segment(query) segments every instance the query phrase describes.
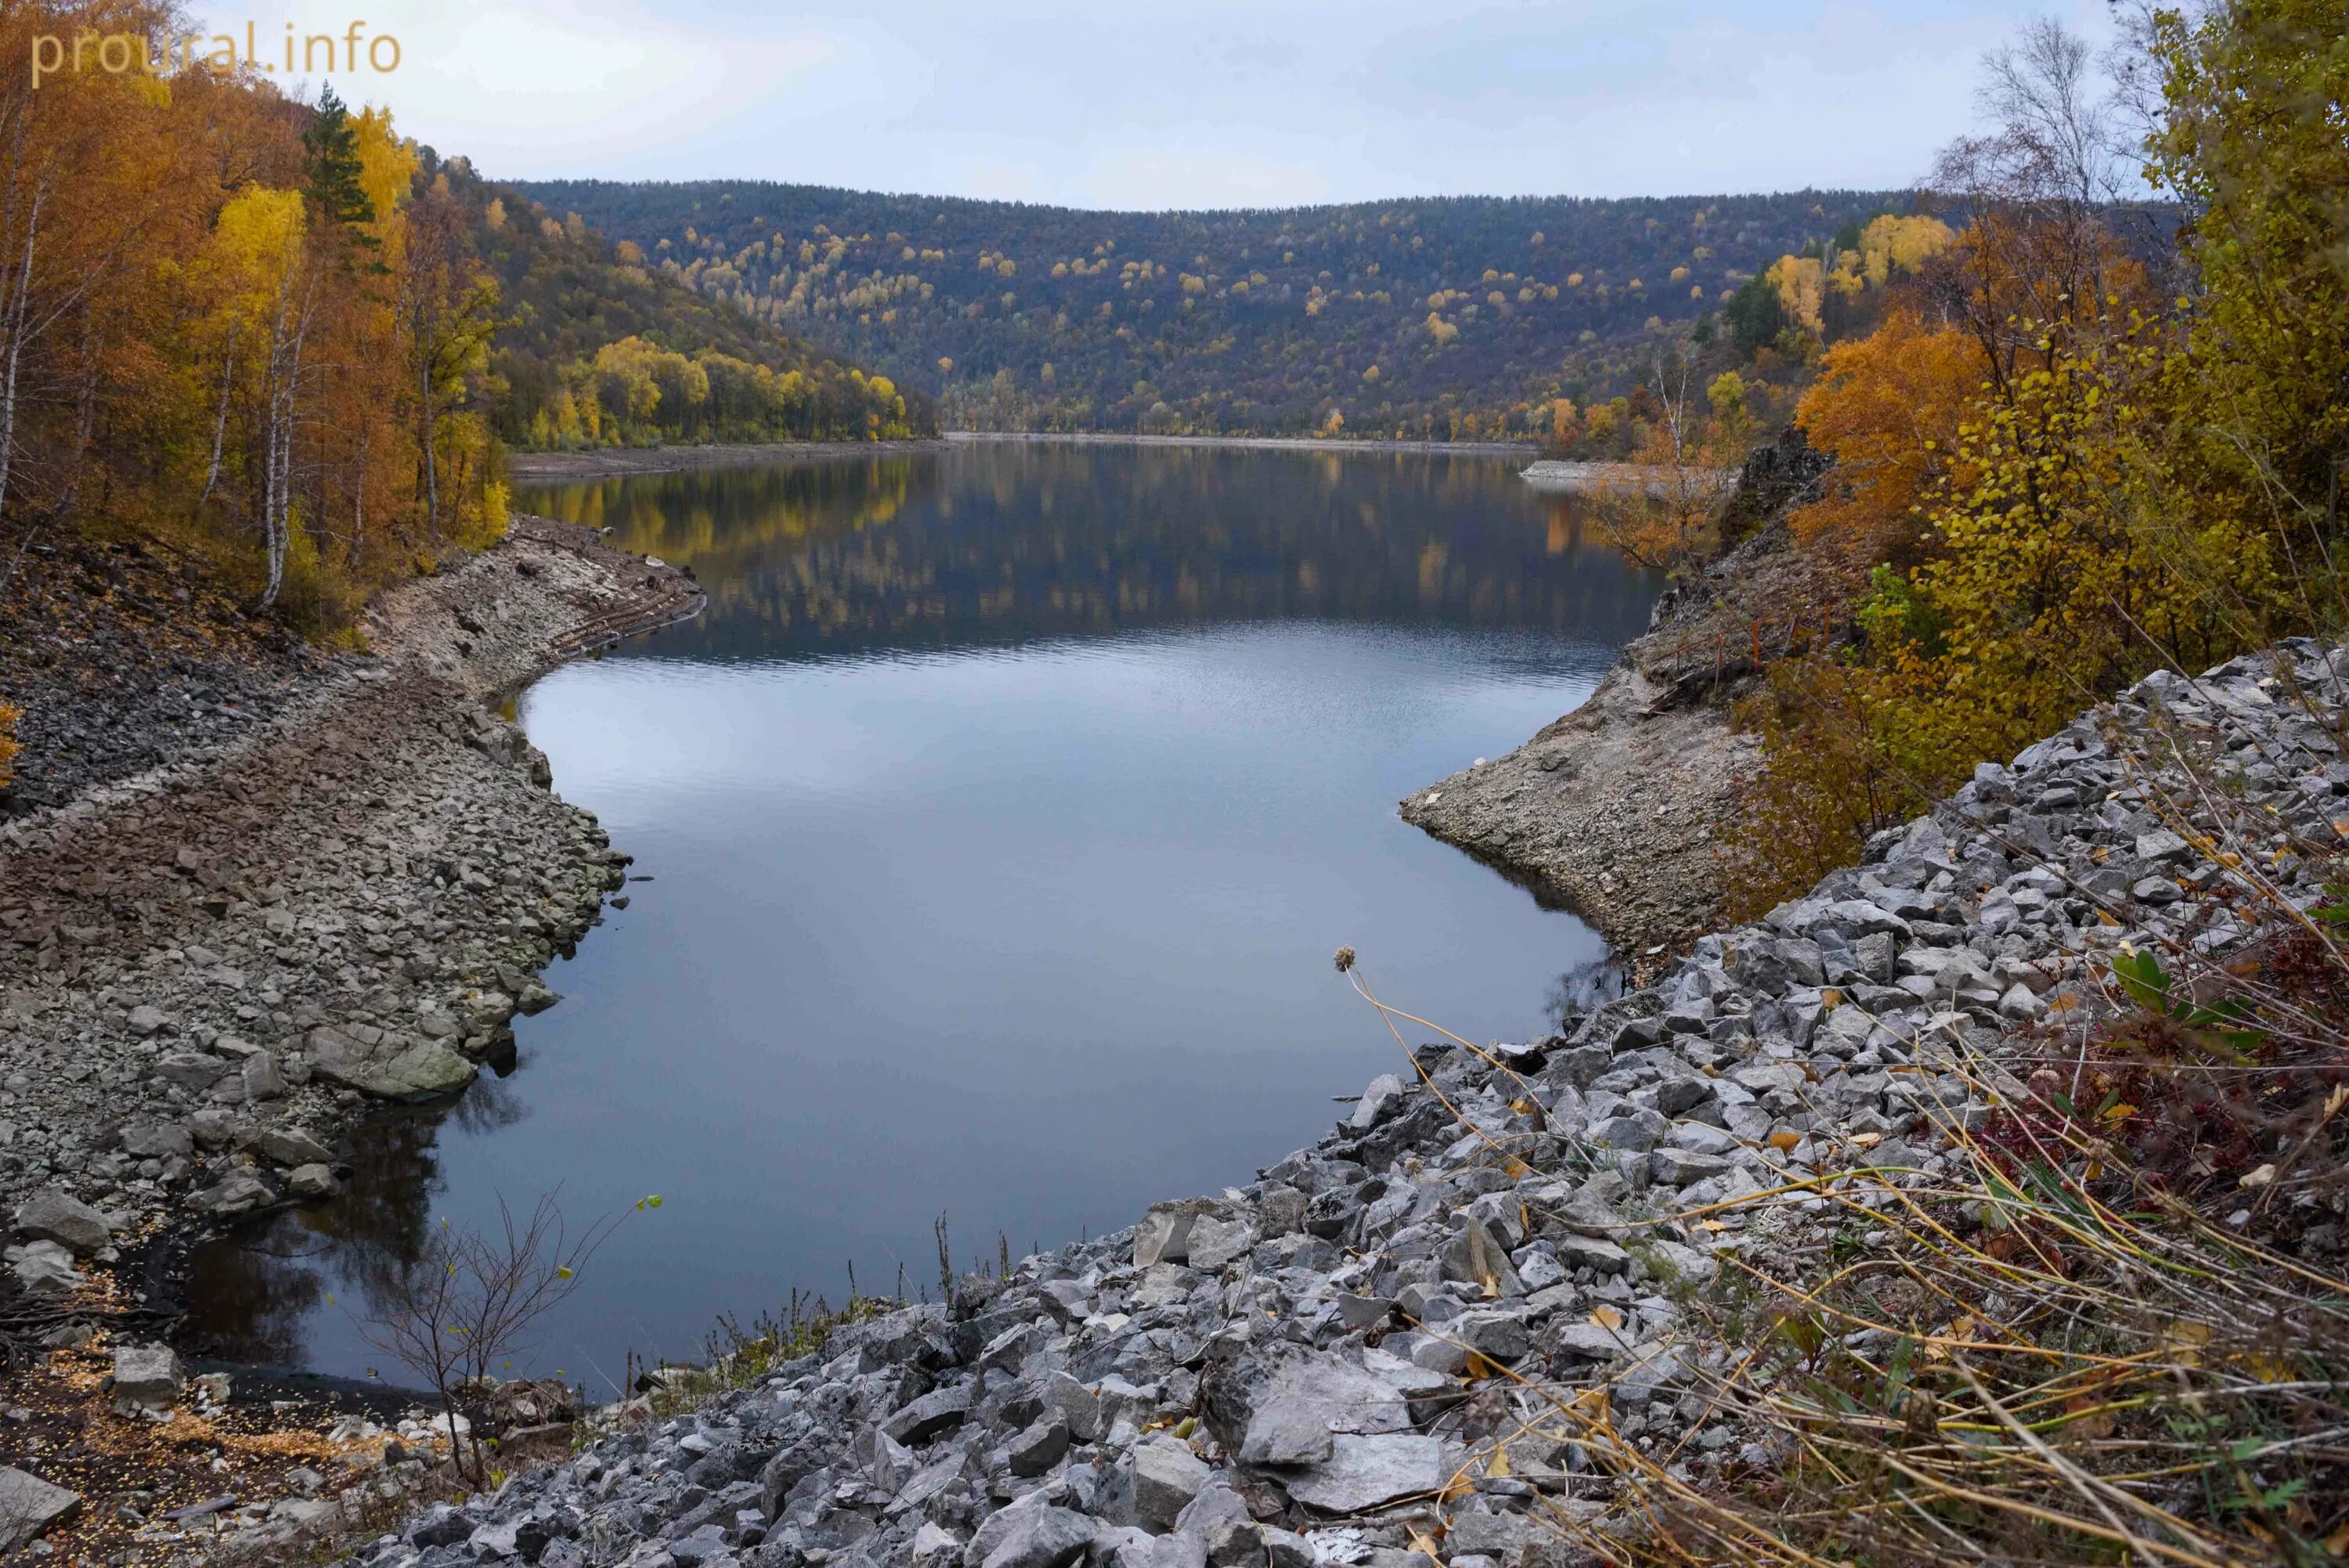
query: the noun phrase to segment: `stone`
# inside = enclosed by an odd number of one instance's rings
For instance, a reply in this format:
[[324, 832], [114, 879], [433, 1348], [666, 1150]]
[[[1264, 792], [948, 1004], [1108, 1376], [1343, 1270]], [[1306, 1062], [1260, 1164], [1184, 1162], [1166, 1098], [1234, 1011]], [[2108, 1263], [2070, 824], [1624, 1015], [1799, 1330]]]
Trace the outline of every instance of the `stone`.
[[30, 1295], [49, 1295], [67, 1293], [84, 1284], [84, 1276], [75, 1269], [73, 1253], [57, 1242], [42, 1240], [7, 1248], [1, 1254], [22, 1287]]
[[55, 1188], [36, 1194], [19, 1207], [15, 1219], [19, 1234], [62, 1244], [78, 1257], [88, 1257], [110, 1244], [111, 1235], [105, 1216], [94, 1208]]
[[960, 1554], [964, 1544], [961, 1539], [934, 1522], [926, 1520], [915, 1533], [908, 1550], [911, 1560], [918, 1564], [940, 1562]]
[[1701, 1181], [1726, 1174], [1732, 1167], [1731, 1161], [1718, 1155], [1670, 1147], [1654, 1149], [1647, 1158], [1651, 1179], [1659, 1184], [1678, 1188]]
[[0, 1467], [0, 1552], [9, 1551], [40, 1537], [54, 1525], [72, 1518], [82, 1500], [79, 1493], [46, 1482], [26, 1471], [11, 1467]]
[[1462, 1346], [1489, 1360], [1505, 1364], [1522, 1359], [1531, 1346], [1523, 1319], [1516, 1314], [1486, 1309], [1470, 1310], [1444, 1326], [1445, 1335]]
[[1039, 1503], [1007, 1508], [986, 1519], [963, 1553], [966, 1568], [1066, 1568], [1085, 1557], [1100, 1529], [1088, 1516], [1070, 1510]]
[[305, 1040], [308, 1063], [315, 1075], [326, 1082], [377, 1098], [398, 1101], [420, 1101], [444, 1097], [462, 1089], [477, 1073], [475, 1065], [440, 1045], [429, 1042], [406, 1042], [404, 1037], [381, 1036], [378, 1045], [370, 1046], [356, 1034], [326, 1026], [312, 1029]]
[[1449, 1559], [1455, 1563], [1464, 1556], [1475, 1555], [1510, 1563], [1526, 1560], [1527, 1553], [1538, 1553], [1544, 1545], [1561, 1545], [1568, 1540], [1562, 1532], [1546, 1527], [1532, 1515], [1514, 1513], [1475, 1513], [1455, 1511], [1450, 1520], [1443, 1544]]
[[265, 1051], [260, 1051], [244, 1057], [242, 1069], [242, 1080], [245, 1097], [248, 1101], [260, 1102], [283, 1098], [289, 1087], [274, 1054]]
[[1039, 1475], [1048, 1471], [1064, 1457], [1070, 1449], [1071, 1432], [1067, 1419], [1060, 1411], [1051, 1409], [1011, 1439], [1005, 1449], [1012, 1475], [1026, 1477]]
[[1189, 1267], [1209, 1273], [1217, 1273], [1232, 1262], [1253, 1249], [1257, 1239], [1255, 1231], [1244, 1221], [1221, 1219], [1212, 1214], [1201, 1214], [1194, 1223], [1188, 1241], [1187, 1258]]
[[1145, 1523], [1164, 1530], [1173, 1528], [1178, 1515], [1198, 1494], [1209, 1476], [1209, 1468], [1185, 1443], [1167, 1438], [1139, 1443], [1133, 1449], [1135, 1512]]
[[234, 1171], [210, 1187], [191, 1194], [187, 1201], [189, 1208], [198, 1214], [212, 1217], [224, 1217], [244, 1212], [276, 1202], [276, 1191], [255, 1172], [242, 1170]]
[[1522, 1285], [1510, 1261], [1507, 1239], [1491, 1221], [1465, 1214], [1440, 1256], [1444, 1278], [1482, 1289], [1488, 1287], [1503, 1295], [1522, 1294]]
[[1319, 1511], [1333, 1514], [1354, 1514], [1402, 1498], [1441, 1491], [1446, 1479], [1441, 1439], [1414, 1435], [1389, 1434], [1366, 1436], [1342, 1435], [1336, 1439], [1330, 1459], [1286, 1484], [1293, 1500]]
[[219, 1057], [197, 1052], [177, 1052], [164, 1055], [155, 1065], [157, 1076], [192, 1093], [207, 1090], [227, 1074], [234, 1070], [233, 1064]]
[[185, 1383], [176, 1355], [167, 1345], [118, 1346], [113, 1352], [113, 1408], [118, 1415], [157, 1414], [167, 1412], [179, 1398]]
[[1560, 1261], [1571, 1266], [1587, 1267], [1600, 1274], [1620, 1274], [1628, 1269], [1630, 1256], [1622, 1247], [1606, 1240], [1567, 1233], [1559, 1236], [1555, 1243]]
[[1146, 1269], [1161, 1263], [1182, 1263], [1187, 1260], [1190, 1236], [1197, 1217], [1197, 1207], [1187, 1202], [1154, 1205], [1135, 1229], [1133, 1260], [1135, 1267]]
[[286, 1190], [291, 1196], [306, 1201], [320, 1201], [333, 1197], [341, 1191], [342, 1183], [332, 1166], [323, 1163], [307, 1163], [295, 1168], [286, 1178]]
[[972, 1390], [966, 1385], [954, 1385], [934, 1390], [910, 1402], [885, 1419], [881, 1429], [895, 1441], [916, 1447], [960, 1425], [968, 1414], [973, 1399]]
[[316, 1163], [329, 1164], [334, 1161], [333, 1152], [301, 1126], [287, 1125], [268, 1128], [257, 1132], [251, 1140], [249, 1147], [278, 1164], [295, 1167]]
[[183, 1124], [171, 1123], [135, 1122], [125, 1127], [120, 1133], [120, 1145], [125, 1154], [136, 1160], [184, 1158], [192, 1152], [193, 1140], [188, 1128]]
[[161, 1011], [151, 1005], [142, 1004], [131, 1009], [128, 1016], [128, 1026], [134, 1035], [141, 1038], [151, 1037], [167, 1026], [169, 1020]]
[[1391, 1108], [1398, 1104], [1406, 1092], [1404, 1081], [1395, 1074], [1381, 1074], [1372, 1079], [1360, 1098], [1347, 1124], [1358, 1130], [1367, 1130], [1375, 1125]]
[[1237, 1453], [1242, 1463], [1277, 1467], [1316, 1465], [1330, 1457], [1334, 1435], [1409, 1431], [1413, 1426], [1405, 1399], [1392, 1382], [1329, 1353], [1308, 1353], [1281, 1364], [1255, 1405]]
[[1036, 1389], [1041, 1404], [1059, 1411], [1068, 1423], [1074, 1439], [1083, 1442], [1097, 1441], [1104, 1429], [1100, 1397], [1064, 1370], [1055, 1370], [1046, 1375]]

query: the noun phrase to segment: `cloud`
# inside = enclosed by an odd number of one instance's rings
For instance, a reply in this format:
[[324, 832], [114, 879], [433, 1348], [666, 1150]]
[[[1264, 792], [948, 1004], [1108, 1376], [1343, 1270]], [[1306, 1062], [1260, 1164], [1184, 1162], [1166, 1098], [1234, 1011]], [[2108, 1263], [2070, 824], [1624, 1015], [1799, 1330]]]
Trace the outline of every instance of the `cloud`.
[[[401, 38], [403, 64], [393, 76], [336, 76], [345, 97], [391, 104], [403, 129], [497, 175], [764, 179], [1119, 208], [1278, 204], [1464, 191], [1603, 195], [1905, 184], [1923, 173], [1936, 147], [1965, 126], [1979, 56], [2008, 36], [2037, 0], [1194, 0], [1175, 11], [1042, 0], [1016, 14], [954, 0], [912, 0], [852, 12], [750, 0], [520, 0], [514, 3], [396, 0], [369, 27]], [[2094, 35], [2106, 28], [2101, 0], [2058, 0], [2059, 11]], [[282, 33], [283, 5], [251, 11], [264, 39]], [[307, 4], [302, 26], [325, 26]]]

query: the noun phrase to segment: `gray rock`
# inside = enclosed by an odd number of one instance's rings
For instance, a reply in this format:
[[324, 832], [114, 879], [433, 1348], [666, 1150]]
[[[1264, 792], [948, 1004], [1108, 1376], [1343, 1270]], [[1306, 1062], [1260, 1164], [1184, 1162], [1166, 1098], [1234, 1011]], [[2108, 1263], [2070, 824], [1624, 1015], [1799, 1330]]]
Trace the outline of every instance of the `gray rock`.
[[1588, 1267], [1600, 1274], [1619, 1274], [1628, 1269], [1630, 1255], [1620, 1246], [1602, 1239], [1578, 1235], [1568, 1233], [1558, 1237], [1555, 1244], [1561, 1261], [1572, 1266]]
[[372, 1047], [352, 1033], [326, 1026], [311, 1029], [305, 1043], [309, 1067], [319, 1079], [377, 1098], [398, 1101], [422, 1101], [451, 1095], [470, 1083], [477, 1071], [475, 1065], [436, 1043], [408, 1041], [404, 1037], [384, 1036]]
[[243, 1058], [242, 1072], [243, 1086], [247, 1101], [261, 1102], [281, 1099], [287, 1091], [287, 1083], [274, 1054], [265, 1051], [258, 1051]]
[[219, 1057], [195, 1052], [175, 1052], [164, 1056], [155, 1064], [157, 1076], [191, 1092], [201, 1092], [210, 1088], [224, 1076], [235, 1069], [233, 1064]]
[[1292, 1499], [1323, 1513], [1352, 1514], [1407, 1497], [1438, 1492], [1445, 1481], [1442, 1440], [1433, 1437], [1388, 1434], [1366, 1436], [1342, 1435], [1336, 1439], [1329, 1460], [1286, 1483]]
[[1048, 1373], [1037, 1386], [1037, 1394], [1042, 1404], [1060, 1412], [1066, 1421], [1074, 1439], [1081, 1442], [1098, 1441], [1104, 1429], [1100, 1398], [1066, 1371], [1055, 1370]]
[[123, 1153], [139, 1160], [184, 1158], [192, 1151], [193, 1139], [184, 1124], [141, 1121], [125, 1127], [119, 1136]]
[[880, 1429], [895, 1441], [916, 1447], [961, 1424], [968, 1414], [974, 1397], [968, 1384], [945, 1387], [916, 1398], [889, 1417]]
[[286, 1186], [289, 1194], [298, 1199], [315, 1201], [331, 1198], [340, 1191], [342, 1183], [332, 1167], [324, 1163], [308, 1163], [295, 1168], [287, 1176]]
[[1245, 1221], [1222, 1219], [1211, 1214], [1201, 1214], [1194, 1223], [1188, 1241], [1188, 1266], [1209, 1273], [1218, 1273], [1234, 1260], [1246, 1254], [1256, 1245], [1256, 1233]]
[[84, 1284], [84, 1276], [75, 1269], [72, 1252], [54, 1241], [40, 1240], [5, 1249], [5, 1262], [26, 1293], [38, 1295], [64, 1294]]
[[1563, 1532], [1546, 1526], [1531, 1515], [1513, 1513], [1475, 1513], [1456, 1511], [1452, 1514], [1444, 1542], [1444, 1550], [1454, 1563], [1466, 1555], [1479, 1555], [1511, 1563], [1524, 1560], [1528, 1553], [1538, 1553], [1546, 1546], [1565, 1546], [1567, 1539]]
[[142, 1004], [131, 1009], [128, 1016], [128, 1026], [133, 1034], [141, 1038], [149, 1037], [166, 1027], [169, 1020], [160, 1010], [150, 1005]]
[[1007, 1443], [1006, 1453], [1012, 1475], [1026, 1477], [1038, 1475], [1048, 1471], [1068, 1453], [1071, 1434], [1065, 1416], [1056, 1409], [1045, 1413]]
[[1494, 1362], [1509, 1363], [1522, 1359], [1531, 1346], [1525, 1324], [1518, 1314], [1487, 1309], [1467, 1311], [1444, 1326], [1444, 1333], [1468, 1349]]
[[201, 1215], [222, 1217], [248, 1212], [277, 1201], [275, 1191], [266, 1181], [251, 1171], [236, 1171], [212, 1186], [191, 1194], [187, 1202], [191, 1210]]
[[1405, 1095], [1406, 1088], [1402, 1078], [1392, 1074], [1381, 1074], [1372, 1079], [1361, 1097], [1347, 1124], [1358, 1130], [1366, 1130], [1374, 1126]]
[[1007, 1508], [985, 1520], [963, 1553], [966, 1568], [1065, 1568], [1085, 1557], [1100, 1529], [1090, 1517], [1066, 1509], [1039, 1503]]
[[254, 1135], [249, 1147], [276, 1163], [287, 1166], [332, 1163], [334, 1152], [301, 1127], [289, 1125], [265, 1129]]
[[1193, 1501], [1207, 1480], [1210, 1468], [1194, 1453], [1187, 1444], [1168, 1438], [1142, 1442], [1133, 1449], [1135, 1512], [1145, 1524], [1170, 1530], [1184, 1509]]
[[119, 1415], [167, 1412], [180, 1397], [185, 1382], [176, 1355], [167, 1345], [118, 1346], [113, 1352], [113, 1408]]
[[1238, 1450], [1238, 1458], [1245, 1464], [1288, 1467], [1319, 1464], [1330, 1455], [1334, 1435], [1402, 1432], [1413, 1427], [1404, 1396], [1392, 1382], [1329, 1353], [1307, 1353], [1281, 1364], [1256, 1404]]
[[1660, 1184], [1676, 1188], [1724, 1174], [1732, 1168], [1731, 1161], [1718, 1155], [1670, 1147], [1655, 1149], [1648, 1157], [1651, 1177]]
[[0, 1467], [0, 1552], [9, 1551], [43, 1535], [49, 1528], [72, 1517], [81, 1501], [80, 1494], [42, 1480], [26, 1471], [11, 1467]]
[[19, 1234], [60, 1243], [78, 1257], [88, 1257], [109, 1244], [111, 1236], [105, 1216], [94, 1208], [55, 1188], [40, 1192], [19, 1207], [15, 1219]]
[[1489, 1287], [1502, 1294], [1522, 1294], [1522, 1285], [1510, 1261], [1507, 1239], [1491, 1221], [1465, 1214], [1440, 1257], [1444, 1277], [1481, 1290]]
[[1145, 1269], [1162, 1263], [1182, 1263], [1187, 1259], [1189, 1242], [1199, 1211], [1195, 1202], [1153, 1205], [1135, 1229], [1133, 1256], [1133, 1266]]

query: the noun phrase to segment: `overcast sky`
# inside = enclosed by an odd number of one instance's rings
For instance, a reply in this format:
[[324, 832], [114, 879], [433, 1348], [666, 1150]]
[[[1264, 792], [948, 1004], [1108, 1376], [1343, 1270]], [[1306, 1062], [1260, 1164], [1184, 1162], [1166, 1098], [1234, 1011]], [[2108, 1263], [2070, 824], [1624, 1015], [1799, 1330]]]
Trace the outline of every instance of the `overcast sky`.
[[1100, 0], [1012, 7], [960, 0], [823, 5], [719, 0], [528, 0], [523, 4], [322, 0], [317, 5], [197, 7], [206, 26], [238, 35], [254, 22], [264, 60], [282, 53], [288, 19], [304, 32], [397, 37], [398, 69], [334, 74], [347, 98], [389, 104], [404, 130], [498, 177], [749, 178], [1115, 209], [1279, 205], [1437, 193], [1623, 195], [1906, 186], [1925, 172], [1934, 148], [1967, 123], [1979, 57], [2030, 14], [2050, 12], [2102, 38], [2103, 0], [1554, 0], [1547, 4], [1392, 0]]

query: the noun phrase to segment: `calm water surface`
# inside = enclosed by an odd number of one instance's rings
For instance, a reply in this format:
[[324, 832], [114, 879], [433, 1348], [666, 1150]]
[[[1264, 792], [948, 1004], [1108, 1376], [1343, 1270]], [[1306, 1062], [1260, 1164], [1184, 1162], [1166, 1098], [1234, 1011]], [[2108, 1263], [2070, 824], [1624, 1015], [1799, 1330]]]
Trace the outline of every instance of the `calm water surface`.
[[708, 615], [558, 671], [525, 694], [520, 713], [565, 798], [596, 811], [644, 879], [549, 980], [565, 1003], [518, 1025], [520, 1069], [480, 1082], [452, 1115], [388, 1119], [370, 1138], [352, 1199], [208, 1252], [192, 1282], [203, 1331], [227, 1356], [360, 1376], [381, 1361], [355, 1328], [375, 1272], [439, 1218], [475, 1224], [558, 1186], [567, 1213], [589, 1219], [658, 1191], [663, 1206], [622, 1226], [535, 1357], [601, 1389], [626, 1351], [692, 1355], [719, 1309], [747, 1317], [800, 1289], [831, 1295], [936, 1278], [932, 1221], [945, 1214], [961, 1263], [1126, 1225], [1153, 1200], [1221, 1188], [1315, 1137], [1369, 1078], [1397, 1064], [1394, 1042], [1330, 965], [1338, 944], [1355, 945], [1382, 996], [1475, 1038], [1541, 1030], [1553, 991], [1604, 966], [1604, 947], [1586, 925], [1397, 820], [1397, 797], [1478, 757], [1505, 751], [1586, 696], [1619, 644], [1643, 629], [1655, 584], [1580, 535], [1563, 502], [1529, 492], [1507, 459], [976, 444], [933, 455], [632, 478], [525, 494], [527, 508], [609, 527], [622, 545], [692, 566], [711, 594]]

